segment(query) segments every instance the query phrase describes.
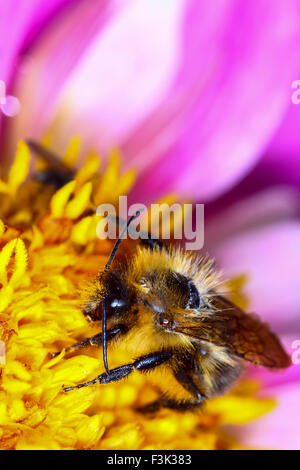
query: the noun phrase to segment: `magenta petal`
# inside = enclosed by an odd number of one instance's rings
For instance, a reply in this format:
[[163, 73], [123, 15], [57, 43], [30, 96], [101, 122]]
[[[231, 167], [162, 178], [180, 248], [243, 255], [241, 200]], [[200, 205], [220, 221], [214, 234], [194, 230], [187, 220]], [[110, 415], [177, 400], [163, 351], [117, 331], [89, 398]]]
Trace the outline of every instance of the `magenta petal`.
[[205, 248], [209, 251], [217, 244], [223, 242], [230, 237], [246, 231], [254, 229], [259, 226], [261, 227], [276, 221], [290, 220], [299, 216], [300, 208], [299, 192], [294, 188], [286, 186], [276, 186], [271, 188], [267, 188], [263, 191], [259, 191], [248, 197], [237, 201], [235, 199], [225, 206], [221, 203], [219, 207], [205, 206]]
[[249, 278], [244, 290], [250, 301], [249, 310], [257, 312], [260, 316], [271, 323], [278, 331], [292, 327], [300, 329], [300, 267], [300, 223], [296, 221], [285, 222], [275, 222], [265, 226], [260, 226], [236, 233], [216, 246], [212, 252], [215, 256], [219, 266], [223, 269], [225, 275], [230, 277], [244, 274]]
[[[295, 168], [290, 167], [290, 176], [292, 177], [296, 169], [298, 170], [298, 178], [300, 173], [300, 161], [299, 157], [300, 153], [300, 134], [299, 130], [300, 114], [300, 97], [299, 100], [299, 104], [290, 104], [288, 111], [280, 127], [276, 133], [266, 151], [266, 158], [271, 161], [274, 155], [278, 161], [281, 160], [282, 168], [287, 168], [286, 159], [288, 163], [294, 160]], [[299, 68], [298, 74], [300, 77], [300, 66]]]
[[[300, 134], [299, 130], [300, 116], [300, 104], [290, 104], [289, 109], [278, 131], [275, 135], [262, 158], [256, 171], [258, 178], [262, 179], [263, 177], [267, 178], [269, 183], [286, 183], [293, 184], [300, 187]], [[300, 77], [300, 67], [298, 74]]]
[[[34, 42], [52, 19], [54, 14], [58, 15], [67, 5], [78, 0], [52, 0], [47, 2], [40, 0], [0, 0], [0, 81], [4, 83], [6, 92], [9, 93], [13, 87], [13, 83], [16, 78], [16, 73], [18, 69], [20, 58]], [[8, 95], [5, 103], [1, 105], [0, 116], [0, 136], [3, 131], [2, 124], [4, 116], [12, 117], [19, 113], [20, 105], [18, 99], [14, 96]]]
[[[24, 103], [20, 103], [16, 95], [15, 84], [18, 79], [25, 71], [22, 65], [24, 58], [29, 56], [31, 50], [41, 37], [47, 35], [48, 28], [67, 17], [72, 16], [72, 8], [79, 4], [81, 0], [51, 0], [47, 1], [37, 0], [0, 0], [0, 80], [4, 82], [7, 93], [11, 93], [1, 109], [0, 116], [0, 134], [2, 135], [4, 128], [2, 125], [4, 116], [14, 117], [17, 114]], [[22, 114], [24, 117], [25, 106], [23, 106]], [[101, 3], [104, 4], [110, 0], [105, 0]], [[39, 79], [37, 83], [41, 83]]]
[[17, 71], [17, 82], [16, 91], [21, 103], [21, 109], [14, 132], [16, 138], [37, 137], [45, 126], [59, 96], [60, 91], [68, 76], [95, 36], [114, 12], [118, 3], [118, 0], [97, 0], [90, 2], [83, 2], [75, 0], [69, 2], [47, 25], [42, 34], [37, 38], [38, 26], [35, 22], [35, 29], [31, 31], [31, 35], [27, 36], [26, 46]]
[[297, 48], [300, 38], [299, 2], [266, 1], [241, 1], [219, 2], [217, 9], [214, 2], [198, 2], [190, 2], [185, 20], [182, 56], [178, 77], [168, 96], [123, 145], [130, 163], [147, 172], [136, 189], [136, 200], [151, 199], [153, 194], [175, 191], [207, 200], [214, 197], [230, 187], [248, 171], [261, 154], [277, 127], [290, 101], [290, 86], [299, 67], [299, 54]]
[[49, 21], [69, 4], [78, 2], [78, 0], [52, 0], [47, 2], [40, 0], [0, 0], [0, 53], [1, 57], [0, 68], [0, 79], [4, 80], [8, 87], [11, 76], [18, 64], [18, 56], [26, 51], [45, 27]]
[[246, 446], [262, 449], [283, 449], [300, 450], [300, 439], [299, 426], [300, 418], [299, 395], [299, 389], [300, 383], [294, 383], [289, 385], [283, 385], [273, 390], [269, 390], [269, 397], [274, 396], [278, 403], [277, 408], [265, 416], [248, 425], [242, 427], [237, 430], [232, 430], [237, 433], [238, 440]]
[[20, 104], [19, 100], [15, 97], [10, 95], [7, 95], [5, 99], [5, 103], [1, 104], [0, 103], [0, 108], [4, 115], [5, 115], [9, 117], [13, 117], [19, 113], [20, 109]]
[[[240, 198], [259, 190], [264, 189], [268, 186], [281, 185], [285, 184], [299, 188], [300, 186], [300, 136], [299, 128], [300, 118], [300, 103], [297, 105], [290, 102], [287, 112], [279, 128], [268, 145], [263, 155], [257, 164], [253, 169], [233, 190], [230, 195], [231, 200]], [[300, 87], [299, 89], [299, 102], [300, 100]], [[300, 76], [300, 69], [297, 75]]]
[[[282, 335], [281, 339], [286, 349], [291, 355], [293, 363], [289, 368], [283, 371], [270, 371], [265, 368], [259, 367], [250, 367], [248, 374], [251, 378], [258, 379], [262, 385], [261, 395], [267, 397], [274, 397], [277, 402], [277, 407], [267, 415], [256, 421], [238, 430], [238, 439], [246, 445], [256, 448], [300, 449], [300, 436], [298, 430], [298, 425], [300, 417], [300, 408], [298, 402], [299, 398], [300, 376], [300, 324], [298, 324], [298, 333], [295, 329], [290, 335]], [[237, 433], [236, 429], [231, 430]]]
[[55, 130], [56, 142], [65, 146], [73, 134], [82, 134], [85, 145], [97, 147], [103, 152], [123, 141], [127, 135], [132, 133], [140, 121], [160, 102], [162, 95], [166, 94], [178, 60], [178, 44], [183, 0], [140, 0], [131, 2], [123, 2], [124, 7], [114, 16], [106, 27], [104, 34], [96, 37], [84, 57], [80, 61], [62, 92], [58, 106], [58, 114], [62, 113], [64, 117]]

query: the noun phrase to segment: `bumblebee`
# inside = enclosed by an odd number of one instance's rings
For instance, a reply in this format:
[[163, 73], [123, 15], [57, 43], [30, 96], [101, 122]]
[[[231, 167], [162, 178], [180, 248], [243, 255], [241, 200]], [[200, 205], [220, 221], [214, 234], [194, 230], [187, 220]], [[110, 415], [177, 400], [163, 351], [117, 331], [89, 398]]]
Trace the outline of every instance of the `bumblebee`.
[[[231, 387], [241, 374], [247, 362], [273, 369], [287, 368], [291, 361], [276, 335], [256, 315], [247, 313], [234, 304], [219, 291], [220, 281], [211, 260], [198, 257], [177, 247], [164, 245], [160, 240], [144, 239], [132, 258], [125, 262], [114, 262], [116, 254], [126, 231], [133, 220], [138, 216], [138, 211], [128, 221], [115, 244], [104, 270], [94, 281], [92, 294], [83, 307], [83, 312], [92, 322], [102, 322], [102, 332], [78, 342], [65, 351], [70, 352], [89, 346], [102, 347], [105, 372], [90, 381], [62, 389], [66, 392], [98, 383], [103, 384], [119, 381], [134, 372], [147, 373], [163, 370], [163, 375], [158, 376], [162, 394], [159, 399], [143, 407], [141, 411], [152, 412], [164, 407], [182, 411], [198, 408], [208, 399], [224, 393]], [[40, 180], [59, 187], [72, 178], [72, 170], [63, 168], [57, 157], [34, 142], [28, 142], [32, 149], [44, 157], [51, 166], [50, 170], [38, 175]], [[107, 346], [113, 342], [122, 347], [133, 356], [132, 361], [111, 370], [108, 365]], [[174, 386], [163, 391], [165, 373], [168, 377], [167, 385], [173, 380]]]
[[[121, 380], [135, 371], [143, 373], [164, 370], [178, 385], [163, 392], [161, 398], [143, 407], [143, 411], [153, 412], [162, 407], [166, 407], [183, 411], [199, 407], [208, 399], [224, 393], [239, 377], [247, 361], [270, 368], [287, 368], [291, 362], [276, 336], [256, 315], [247, 314], [218, 292], [219, 280], [212, 261], [198, 258], [194, 255], [172, 246], [164, 246], [160, 240], [145, 239], [132, 258], [125, 263], [117, 263], [110, 267], [123, 237], [122, 233], [117, 241], [104, 270], [95, 280], [93, 293], [84, 306], [83, 313], [93, 322], [102, 321], [102, 332], [79, 342], [69, 348], [67, 353], [86, 346], [102, 346], [105, 372], [90, 381], [72, 387], [64, 388], [64, 392], [98, 383], [105, 384]], [[135, 359], [128, 363], [112, 369], [108, 367], [107, 346], [112, 341], [123, 344]], [[128, 221], [126, 229], [138, 213]], [[163, 390], [163, 379], [159, 383]]]

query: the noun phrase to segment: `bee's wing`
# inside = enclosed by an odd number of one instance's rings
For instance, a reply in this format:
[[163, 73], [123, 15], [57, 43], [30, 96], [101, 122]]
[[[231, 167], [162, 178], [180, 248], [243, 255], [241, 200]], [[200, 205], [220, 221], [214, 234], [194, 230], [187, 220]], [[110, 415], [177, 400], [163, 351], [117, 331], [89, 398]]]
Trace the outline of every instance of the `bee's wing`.
[[216, 296], [213, 301], [215, 309], [210, 315], [200, 317], [198, 321], [194, 318], [189, 321], [184, 321], [182, 332], [201, 340], [208, 341], [217, 345], [226, 347], [234, 354], [257, 365], [261, 365], [271, 368], [284, 368], [289, 366], [291, 362], [290, 358], [285, 351], [276, 335], [270, 331], [269, 326], [261, 321], [258, 316], [251, 314], [247, 314], [222, 296]]

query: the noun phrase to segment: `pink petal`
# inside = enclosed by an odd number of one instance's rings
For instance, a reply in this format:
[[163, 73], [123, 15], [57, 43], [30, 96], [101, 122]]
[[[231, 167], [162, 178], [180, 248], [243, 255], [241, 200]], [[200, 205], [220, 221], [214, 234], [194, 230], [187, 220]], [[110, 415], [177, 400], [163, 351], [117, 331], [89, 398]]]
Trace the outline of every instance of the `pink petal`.
[[[63, 119], [55, 129], [55, 139], [58, 150], [66, 145], [73, 134], [81, 134], [87, 146], [95, 146], [105, 150], [112, 146], [120, 144], [158, 103], [166, 93], [174, 74], [178, 59], [179, 30], [183, 0], [140, 0], [136, 2], [129, 2], [106, 26], [104, 34], [96, 37], [85, 55], [81, 59], [61, 94], [58, 113], [63, 115]], [[40, 47], [36, 52], [36, 57], [49, 56], [47, 49]], [[43, 90], [38, 93], [39, 98]], [[57, 59], [55, 50], [55, 62]]]
[[275, 186], [256, 192], [245, 198], [235, 198], [224, 203], [225, 198], [222, 198], [219, 203], [209, 204], [205, 206], [205, 247], [208, 252], [213, 249], [216, 244], [223, 242], [230, 237], [246, 231], [250, 230], [278, 221], [289, 220], [293, 218], [297, 218], [300, 212], [300, 207], [299, 192], [294, 188], [286, 186]]
[[[230, 198], [237, 199], [260, 189], [277, 184], [287, 184], [295, 186], [299, 188], [300, 184], [300, 135], [299, 131], [300, 113], [300, 102], [298, 105], [290, 103], [288, 110], [279, 128], [273, 137], [259, 162], [249, 174], [236, 188]], [[297, 75], [300, 76], [300, 69]], [[290, 87], [290, 94], [292, 89]]]
[[296, 221], [287, 221], [285, 222], [275, 222], [265, 226], [260, 226], [238, 233], [219, 243], [211, 252], [215, 256], [219, 266], [223, 269], [225, 276], [233, 277], [242, 274], [248, 275], [248, 281], [244, 290], [250, 301], [249, 310], [257, 312], [262, 318], [271, 323], [278, 332], [283, 329], [291, 328], [293, 324], [298, 326], [299, 332], [300, 316], [300, 267], [300, 223]]
[[[0, 54], [1, 58], [0, 65], [0, 81], [3, 81], [6, 91], [12, 90], [19, 64], [20, 59], [34, 43], [42, 32], [46, 30], [47, 25], [53, 19], [53, 15], [58, 15], [67, 8], [70, 4], [79, 0], [54, 0], [46, 2], [39, 0], [0, 0]], [[4, 116], [12, 117], [19, 113], [20, 107], [19, 99], [12, 95], [8, 95], [7, 99], [1, 108], [0, 117], [0, 134], [2, 138], [4, 130], [3, 119]]]
[[[293, 161], [299, 170], [300, 139], [299, 127], [300, 117], [300, 101], [298, 105], [291, 103], [282, 123], [271, 142], [266, 153], [268, 159], [270, 160], [273, 155], [277, 157], [277, 161], [281, 158], [282, 167], [287, 167], [286, 162], [286, 156], [288, 162]], [[300, 77], [300, 68], [299, 66], [298, 76]], [[293, 169], [291, 167], [291, 173], [293, 173]]]
[[[291, 103], [288, 111], [279, 129], [270, 143], [257, 169], [257, 174], [260, 179], [266, 178], [269, 183], [288, 183], [300, 186], [300, 135], [299, 131], [300, 113], [300, 103], [297, 105]], [[300, 67], [298, 74], [300, 77]]]
[[300, 418], [299, 395], [299, 383], [295, 383], [287, 386], [283, 385], [272, 392], [270, 389], [269, 397], [274, 396], [278, 403], [277, 408], [265, 416], [246, 426], [235, 429], [231, 428], [231, 432], [235, 433], [239, 442], [254, 448], [265, 449], [281, 449], [300, 450], [300, 441], [299, 424]]
[[66, 8], [51, 21], [38, 40], [27, 47], [18, 71], [17, 92], [22, 108], [17, 120], [13, 123], [13, 131], [15, 138], [34, 137], [39, 136], [41, 132], [49, 122], [49, 117], [58, 98], [62, 86], [80, 58], [84, 53], [94, 37], [99, 33], [104, 25], [114, 12], [119, 0], [96, 0], [92, 2], [74, 1]]
[[290, 101], [290, 85], [299, 67], [299, 55], [295, 44], [299, 44], [300, 19], [298, 2], [265, 1], [219, 2], [217, 9], [213, 2], [195, 2], [190, 2], [185, 21], [182, 56], [178, 76], [168, 96], [125, 142], [124, 147], [129, 162], [148, 172], [136, 188], [136, 200], [148, 200], [154, 195], [175, 191], [207, 200], [214, 197], [232, 186], [251, 168], [261, 154], [279, 124]]
[[4, 115], [11, 117], [15, 116], [19, 113], [20, 109], [20, 104], [19, 99], [13, 96], [9, 95], [5, 97], [5, 101], [4, 103], [0, 105], [0, 108]]
[[29, 0], [25, 1], [19, 0], [0, 0], [0, 51], [1, 55], [0, 72], [0, 79], [5, 80], [7, 85], [13, 71], [13, 67], [17, 65], [18, 55], [33, 43], [33, 41], [51, 18], [53, 14], [64, 8], [72, 0], [56, 0], [45, 2], [41, 0]]
[[238, 434], [238, 439], [246, 445], [256, 448], [300, 449], [300, 436], [297, 428], [300, 417], [300, 409], [298, 404], [300, 381], [300, 322], [298, 322], [298, 333], [296, 330], [292, 333], [281, 337], [284, 346], [291, 355], [294, 364], [284, 371], [270, 371], [261, 367], [251, 367], [248, 372], [248, 376], [260, 381], [262, 385], [262, 390], [261, 395], [267, 397], [274, 397], [277, 402], [277, 408], [264, 417], [239, 430], [232, 429], [233, 433]]

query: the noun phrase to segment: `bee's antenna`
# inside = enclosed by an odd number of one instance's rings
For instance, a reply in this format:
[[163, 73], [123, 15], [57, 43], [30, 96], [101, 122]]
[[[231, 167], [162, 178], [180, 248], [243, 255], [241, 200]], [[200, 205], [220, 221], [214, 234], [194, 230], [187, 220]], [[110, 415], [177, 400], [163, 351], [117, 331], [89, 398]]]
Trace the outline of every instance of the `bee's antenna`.
[[[129, 219], [126, 225], [121, 233], [118, 238], [112, 250], [107, 263], [106, 264], [102, 274], [110, 268], [111, 264], [115, 257], [119, 247], [125, 234], [126, 234], [129, 227], [133, 220], [137, 218], [144, 209], [140, 209], [133, 215]], [[102, 329], [103, 351], [103, 360], [106, 372], [109, 374], [109, 371], [107, 359], [107, 328], [106, 307], [105, 296], [104, 294], [102, 305]]]
[[133, 220], [134, 220], [140, 215], [143, 210], [142, 207], [140, 210], [136, 211], [136, 213], [131, 216], [123, 230], [119, 236], [113, 248], [109, 257], [109, 259], [105, 266], [104, 271], [104, 272], [108, 270], [115, 256], [125, 234], [126, 234], [129, 227]]

